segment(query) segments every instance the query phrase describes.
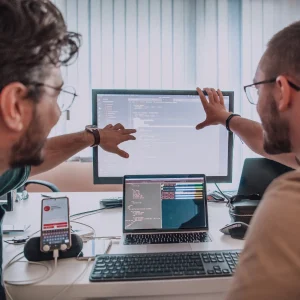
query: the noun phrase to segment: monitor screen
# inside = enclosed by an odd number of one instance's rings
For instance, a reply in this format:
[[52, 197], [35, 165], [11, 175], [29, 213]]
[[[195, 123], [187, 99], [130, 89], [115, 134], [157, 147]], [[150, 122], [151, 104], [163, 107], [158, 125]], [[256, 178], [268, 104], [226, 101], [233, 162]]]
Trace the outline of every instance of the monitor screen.
[[124, 180], [123, 211], [123, 226], [124, 232], [151, 231], [165, 231], [192, 230], [207, 229], [208, 225], [205, 175], [148, 175], [146, 176], [125, 176]]
[[[232, 174], [232, 134], [228, 133], [225, 127], [220, 125], [207, 127], [201, 130], [196, 130], [195, 126], [207, 117], [196, 91], [165, 91], [125, 90], [93, 90], [93, 123], [101, 129], [108, 124], [122, 123], [127, 128], [132, 128], [137, 130], [135, 141], [131, 141], [121, 144], [120, 148], [129, 153], [130, 158], [125, 159], [104, 151], [99, 147], [94, 149], [94, 183], [115, 184], [122, 183], [123, 176], [127, 174], [206, 174], [208, 182], [231, 182]], [[223, 92], [226, 109], [233, 110], [233, 92]]]

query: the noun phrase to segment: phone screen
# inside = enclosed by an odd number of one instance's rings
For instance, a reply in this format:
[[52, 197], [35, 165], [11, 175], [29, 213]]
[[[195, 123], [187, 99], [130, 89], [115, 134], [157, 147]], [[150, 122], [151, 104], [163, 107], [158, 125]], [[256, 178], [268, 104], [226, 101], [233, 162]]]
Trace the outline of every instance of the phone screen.
[[57, 249], [59, 249], [61, 244], [66, 244], [69, 249], [71, 245], [70, 236], [69, 213], [69, 200], [66, 196], [61, 198], [48, 198], [42, 200], [42, 207], [41, 230], [41, 251], [47, 251]]

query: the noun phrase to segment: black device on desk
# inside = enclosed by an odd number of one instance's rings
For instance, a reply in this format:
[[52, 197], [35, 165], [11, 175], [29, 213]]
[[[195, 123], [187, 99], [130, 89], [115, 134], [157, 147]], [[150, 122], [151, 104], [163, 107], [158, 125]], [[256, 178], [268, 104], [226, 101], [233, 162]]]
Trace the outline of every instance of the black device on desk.
[[240, 250], [233, 250], [229, 251], [210, 251], [159, 253], [125, 254], [101, 255], [97, 256], [90, 276], [90, 281], [94, 282], [113, 281], [146, 280], [171, 279], [198, 278], [220, 277], [229, 276], [234, 274], [240, 253]]
[[290, 171], [293, 171], [294, 169], [279, 163], [275, 161], [264, 158], [247, 158], [244, 162], [243, 168], [239, 185], [238, 191], [238, 195], [243, 195], [258, 194], [260, 199], [261, 199], [266, 189], [273, 180], [278, 177]]
[[271, 182], [276, 178], [285, 173], [294, 170], [291, 168], [286, 166], [272, 160], [264, 158], [249, 158], [245, 159], [237, 195], [231, 198], [229, 205], [230, 210], [229, 211], [233, 222], [243, 222], [249, 224], [253, 214], [260, 202], [265, 191]]
[[227, 235], [229, 235], [233, 238], [238, 239], [244, 239], [246, 232], [249, 226], [247, 223], [241, 222], [233, 222], [235, 223], [228, 224], [224, 226], [224, 227], [220, 229], [221, 232]]
[[122, 207], [123, 199], [122, 197], [112, 197], [110, 198], [105, 198], [100, 200], [100, 205], [101, 203], [103, 207], [107, 208], [111, 208]]
[[[233, 223], [225, 225], [225, 226], [219, 230], [224, 233], [229, 234], [234, 238], [243, 238], [247, 230], [247, 226], [250, 222], [255, 211], [259, 204], [262, 197], [270, 183], [276, 178], [287, 172], [292, 171], [293, 169], [274, 161], [263, 158], [248, 158], [245, 159], [237, 195], [231, 198], [231, 200], [228, 204], [229, 208], [229, 213]], [[230, 231], [226, 230], [230, 228]]]

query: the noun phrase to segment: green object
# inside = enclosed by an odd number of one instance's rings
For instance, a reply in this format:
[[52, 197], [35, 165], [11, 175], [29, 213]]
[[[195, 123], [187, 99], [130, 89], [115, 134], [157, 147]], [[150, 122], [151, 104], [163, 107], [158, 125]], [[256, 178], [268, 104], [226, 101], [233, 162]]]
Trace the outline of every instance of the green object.
[[[12, 169], [7, 171], [0, 176], [0, 196], [5, 194], [11, 191], [12, 190], [16, 189], [23, 185], [27, 180], [29, 176], [31, 169], [30, 165], [28, 167]], [[0, 296], [5, 293], [4, 292], [4, 288], [2, 285], [2, 260], [3, 262], [2, 254], [3, 250], [2, 231], [2, 222], [5, 212], [4, 208], [0, 205]]]

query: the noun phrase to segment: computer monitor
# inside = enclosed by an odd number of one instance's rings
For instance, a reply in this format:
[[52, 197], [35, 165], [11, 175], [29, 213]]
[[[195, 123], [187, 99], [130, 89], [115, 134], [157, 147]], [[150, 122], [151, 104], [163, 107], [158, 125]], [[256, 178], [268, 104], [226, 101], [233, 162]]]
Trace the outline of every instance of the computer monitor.
[[[207, 175], [207, 182], [232, 182], [232, 159], [233, 137], [223, 125], [211, 126], [196, 131], [195, 126], [207, 117], [199, 98], [197, 91], [177, 90], [107, 90], [93, 89], [92, 93], [93, 103], [93, 124], [101, 128], [109, 124], [121, 123], [127, 128], [137, 129], [136, 140], [120, 144], [120, 147], [129, 153], [130, 158], [125, 159], [104, 151], [100, 147], [94, 148], [93, 159], [94, 184], [121, 184], [124, 175], [167, 174], [197, 174], [201, 173]], [[223, 91], [224, 102], [227, 109], [233, 111], [234, 93]]]

